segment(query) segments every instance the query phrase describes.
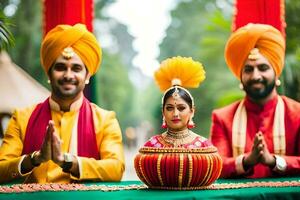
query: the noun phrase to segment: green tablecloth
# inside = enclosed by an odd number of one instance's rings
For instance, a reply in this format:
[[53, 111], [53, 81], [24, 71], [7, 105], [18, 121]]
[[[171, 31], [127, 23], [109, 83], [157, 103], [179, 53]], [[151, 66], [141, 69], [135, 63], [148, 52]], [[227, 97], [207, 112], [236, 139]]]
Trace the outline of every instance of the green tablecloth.
[[[110, 200], [117, 199], [152, 199], [156, 200], [161, 199], [229, 199], [300, 199], [300, 186], [295, 187], [259, 187], [245, 188], [233, 189], [211, 190], [180, 191], [156, 190], [147, 189], [135, 190], [123, 190], [106, 192], [100, 191], [73, 191], [53, 192], [49, 191], [26, 193], [14, 193], [0, 194], [0, 200], [8, 199], [13, 200], [23, 199], [30, 200], [65, 199], [63, 200], [72, 199], [90, 200], [95, 199], [106, 199]], [[221, 179], [216, 182], [221, 184], [226, 183], [236, 183], [236, 184], [249, 182], [262, 181], [270, 181], [279, 183], [279, 185], [285, 181], [300, 181], [300, 177], [294, 177], [292, 178], [280, 178], [258, 179], [254, 180], [248, 179]], [[143, 184], [139, 181], [122, 181], [124, 182], [112, 183], [95, 183], [98, 185], [117, 185], [121, 186], [134, 184], [141, 185]], [[87, 187], [92, 183], [86, 183]]]

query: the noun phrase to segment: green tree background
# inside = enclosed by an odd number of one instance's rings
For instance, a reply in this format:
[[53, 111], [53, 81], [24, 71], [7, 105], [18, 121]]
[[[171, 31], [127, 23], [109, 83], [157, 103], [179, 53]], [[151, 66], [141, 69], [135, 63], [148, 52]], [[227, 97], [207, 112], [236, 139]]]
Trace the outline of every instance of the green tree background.
[[[171, 12], [171, 22], [166, 31], [166, 35], [161, 44], [157, 44], [160, 48], [159, 62], [169, 57], [180, 55], [192, 57], [196, 60], [202, 62], [206, 71], [206, 79], [198, 89], [191, 90], [196, 103], [196, 132], [208, 138], [211, 121], [211, 113], [214, 108], [222, 106], [240, 98], [245, 94], [238, 89], [238, 82], [226, 66], [223, 54], [226, 41], [230, 33], [233, 7], [233, 0], [178, 0], [173, 2], [177, 5]], [[116, 1], [113, 0], [95, 0], [95, 32], [100, 41], [103, 35], [108, 35], [113, 41], [112, 46], [103, 46], [103, 60], [100, 70], [93, 79], [94, 101], [103, 108], [116, 111], [123, 133], [127, 127], [135, 127], [147, 120], [153, 125], [153, 131], [149, 134], [156, 134], [160, 132], [161, 118], [161, 94], [151, 78], [143, 76], [141, 72], [133, 66], [132, 61], [136, 53], [133, 48], [132, 43], [134, 39], [125, 25], [106, 15], [103, 10]], [[10, 29], [15, 38], [15, 46], [8, 51], [15, 63], [20, 66], [43, 85], [49, 88], [46, 76], [40, 65], [39, 50], [42, 37], [42, 1], [30, 0], [1, 0], [0, 9], [5, 11], [9, 8], [15, 9], [15, 13], [7, 18], [14, 24]], [[300, 38], [299, 34], [300, 20], [299, 14], [300, 8], [300, 1], [286, 0], [286, 18], [287, 26], [286, 30], [287, 38], [286, 63], [282, 78], [282, 85], [279, 92], [300, 101], [300, 64]], [[136, 76], [141, 76], [148, 86], [144, 88], [136, 87], [131, 80], [132, 73]]]

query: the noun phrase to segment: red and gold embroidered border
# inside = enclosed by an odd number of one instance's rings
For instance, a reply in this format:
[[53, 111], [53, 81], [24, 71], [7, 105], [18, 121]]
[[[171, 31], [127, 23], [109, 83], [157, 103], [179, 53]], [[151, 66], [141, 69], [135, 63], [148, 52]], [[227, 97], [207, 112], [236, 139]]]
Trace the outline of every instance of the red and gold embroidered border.
[[[111, 191], [132, 190], [136, 190], [147, 189], [148, 187], [143, 184], [139, 185], [135, 184], [127, 185], [95, 185], [73, 184], [60, 184], [56, 183], [42, 184], [37, 184], [16, 184], [9, 186], [0, 186], [0, 193], [22, 193], [33, 192], [54, 191], [52, 192], [59, 191], [98, 191], [107, 192]], [[258, 181], [254, 182], [236, 183], [215, 183], [209, 186], [203, 187], [188, 187], [184, 188], [166, 187], [157, 187], [156, 189], [181, 190], [214, 190], [235, 189], [261, 187], [300, 187], [300, 180], [298, 181], [274, 181], [270, 182], [264, 181], [260, 182]]]

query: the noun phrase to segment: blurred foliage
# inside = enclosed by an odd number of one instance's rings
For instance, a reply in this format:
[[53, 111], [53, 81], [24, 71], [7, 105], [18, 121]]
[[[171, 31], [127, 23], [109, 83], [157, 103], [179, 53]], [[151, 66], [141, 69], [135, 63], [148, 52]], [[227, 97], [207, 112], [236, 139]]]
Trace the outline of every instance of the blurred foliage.
[[108, 59], [103, 60], [101, 72], [96, 74], [99, 84], [97, 88], [97, 101], [102, 108], [116, 111], [117, 115], [123, 129], [129, 126], [136, 126], [137, 121], [134, 114], [135, 111], [133, 101], [132, 101], [135, 94], [135, 91], [128, 77], [128, 73], [127, 69], [123, 66], [122, 61], [118, 55], [106, 54], [108, 53], [104, 52], [104, 56]]
[[16, 7], [15, 13], [12, 13], [13, 15], [9, 17], [10, 21], [15, 25], [11, 29], [12, 33], [15, 37], [15, 46], [8, 51], [12, 58], [15, 63], [22, 68], [33, 77], [45, 86], [49, 88], [49, 84], [47, 84], [47, 78], [40, 64], [39, 53], [40, 46], [42, 35], [42, 5], [41, 1], [31, 0], [21, 1], [3, 1], [3, 8], [12, 7]]
[[227, 93], [222, 96], [216, 101], [215, 106], [216, 104], [215, 108], [218, 108], [223, 107], [230, 104], [231, 103], [235, 101], [240, 100], [244, 97], [244, 94], [240, 92], [234, 91], [227, 91]]
[[161, 108], [162, 95], [160, 91], [153, 81], [142, 91], [140, 91], [140, 100], [139, 102], [142, 108], [143, 112], [143, 119], [151, 122], [152, 126], [153, 132], [149, 133], [150, 135], [146, 136], [149, 138], [152, 135], [154, 135], [158, 134], [162, 132], [161, 128], [160, 128], [162, 124], [162, 106]]
[[129, 78], [129, 74], [133, 68], [132, 63], [132, 58], [136, 55], [136, 51], [134, 51], [132, 46], [134, 38], [128, 33], [128, 28], [114, 19], [106, 16], [104, 11], [110, 4], [114, 3], [114, 0], [109, 0], [105, 1], [101, 0], [95, 0], [95, 12], [96, 18], [95, 27], [95, 32], [98, 37], [101, 45], [101, 38], [104, 36], [109, 37], [112, 42], [106, 49], [103, 49], [103, 60], [99, 72], [95, 75], [96, 83], [96, 103], [105, 109], [111, 110], [115, 111], [119, 120], [123, 134], [127, 127], [134, 127], [138, 125], [140, 121], [137, 113], [138, 111], [135, 107], [135, 101], [137, 92]]
[[6, 16], [4, 15], [2, 10], [0, 10], [0, 53], [2, 49], [3, 50], [6, 50], [14, 45], [14, 38], [10, 30], [8, 29], [12, 26], [11, 24], [8, 20]]
[[300, 45], [300, 36], [299, 32], [300, 22], [300, 17], [299, 13], [300, 7], [300, 1], [289, 0], [285, 0], [286, 4], [285, 5], [285, 14], [287, 26], [286, 29], [287, 48], [286, 49], [287, 54], [294, 54], [297, 49], [299, 49]]
[[286, 21], [287, 25], [286, 30], [286, 51], [285, 68], [282, 75], [282, 85], [281, 89], [282, 93], [296, 100], [300, 101], [300, 41], [300, 36], [299, 32], [300, 22], [300, 14], [299, 16], [300, 8], [300, 1], [285, 0], [286, 4]]

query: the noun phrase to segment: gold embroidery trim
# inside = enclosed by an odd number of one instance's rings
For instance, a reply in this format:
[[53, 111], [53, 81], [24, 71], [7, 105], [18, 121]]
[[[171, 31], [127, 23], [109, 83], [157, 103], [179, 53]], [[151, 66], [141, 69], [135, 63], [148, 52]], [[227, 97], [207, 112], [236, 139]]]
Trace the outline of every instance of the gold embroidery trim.
[[143, 177], [147, 185], [153, 185], [151, 184], [150, 183], [150, 182], [145, 175], [143, 169], [142, 165], [142, 161], [145, 157], [146, 156], [141, 156], [139, 162], [139, 166], [141, 174]]
[[[28, 193], [50, 191], [97, 191], [106, 192], [128, 190], [137, 190], [141, 189], [143, 190], [148, 188], [146, 185], [142, 184], [118, 185], [92, 185], [76, 184], [74, 183], [70, 184], [50, 183], [42, 184], [32, 183], [30, 184], [15, 184], [7, 186], [7, 185], [0, 186], [0, 194], [5, 193], [3, 194], [14, 193]], [[300, 187], [300, 180], [295, 180], [291, 181], [258, 181], [239, 183], [215, 183], [209, 186], [184, 187], [181, 188], [177, 187], [167, 187], [153, 186], [149, 188], [157, 189], [180, 190], [196, 190], [200, 189], [209, 190], [214, 190], [235, 189], [246, 188], [269, 187], [275, 188], [294, 187]]]
[[157, 172], [158, 176], [161, 186], [163, 186], [164, 185], [161, 174], [161, 161], [163, 154], [159, 154], [157, 162]]
[[207, 176], [204, 184], [207, 185], [208, 181], [209, 182], [212, 175], [212, 169], [214, 169], [213, 163], [214, 165], [213, 158], [212, 159], [213, 155], [209, 155], [208, 160], [209, 160], [208, 175]]
[[191, 183], [193, 172], [193, 159], [191, 155], [192, 154], [188, 154], [189, 168], [189, 177], [187, 187], [189, 187]]
[[[210, 168], [208, 167], [210, 163], [210, 159], [209, 158], [205, 160], [208, 162], [207, 167], [207, 171], [206, 169], [205, 175], [203, 179], [200, 183], [199, 185], [204, 185], [204, 181], [205, 182], [209, 172]], [[200, 154], [201, 161], [203, 158]], [[209, 154], [208, 156], [210, 156]], [[202, 169], [203, 171], [203, 168]]]
[[183, 163], [184, 165], [183, 160], [183, 154], [180, 154], [179, 166], [179, 170], [178, 183], [179, 187], [182, 187], [183, 171]]

